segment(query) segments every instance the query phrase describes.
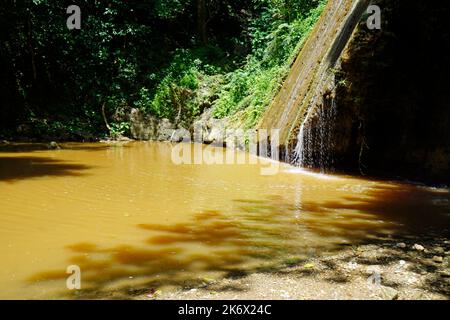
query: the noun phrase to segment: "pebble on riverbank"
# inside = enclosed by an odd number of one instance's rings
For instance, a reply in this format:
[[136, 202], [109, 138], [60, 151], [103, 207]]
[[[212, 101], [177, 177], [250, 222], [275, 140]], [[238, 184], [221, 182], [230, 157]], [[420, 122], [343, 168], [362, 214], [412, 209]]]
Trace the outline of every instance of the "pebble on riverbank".
[[[427, 271], [431, 258], [425, 251], [425, 247], [436, 254], [434, 248], [448, 249], [446, 245], [441, 242], [427, 242], [423, 245], [408, 243], [401, 247], [397, 242], [381, 244], [360, 245], [356, 248], [343, 250], [335, 254], [292, 264], [276, 273], [260, 273], [250, 274], [245, 277], [220, 279], [197, 290], [183, 290], [167, 291], [159, 299], [291, 299], [357, 299], [388, 300], [411, 300], [448, 299], [450, 295], [450, 272], [446, 259], [441, 256], [435, 255], [433, 259], [436, 271]], [[436, 276], [438, 276], [440, 285], [436, 286]], [[314, 266], [314, 272], [308, 270], [310, 266]]]

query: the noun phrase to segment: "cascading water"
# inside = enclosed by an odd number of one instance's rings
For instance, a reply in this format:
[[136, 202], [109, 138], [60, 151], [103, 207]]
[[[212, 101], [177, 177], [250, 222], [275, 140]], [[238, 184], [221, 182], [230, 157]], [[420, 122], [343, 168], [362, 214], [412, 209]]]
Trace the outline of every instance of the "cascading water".
[[298, 138], [298, 142], [294, 151], [294, 154], [293, 163], [297, 165], [302, 167], [306, 167], [306, 154], [305, 145], [308, 145], [307, 140], [309, 131], [308, 130], [306, 134], [305, 132], [305, 123], [302, 123], [299, 133]]
[[319, 168], [322, 172], [332, 168], [333, 164], [333, 139], [332, 135], [334, 122], [336, 117], [337, 110], [336, 99], [332, 98], [327, 100], [316, 109], [316, 113], [312, 116], [309, 112], [300, 128], [297, 139], [297, 144], [293, 152], [292, 164], [302, 167], [312, 167]]
[[281, 90], [259, 123], [259, 128], [268, 130], [279, 129], [280, 143], [285, 149], [284, 160], [302, 167], [318, 168], [322, 171], [330, 169], [333, 165], [333, 142], [332, 131], [337, 109], [337, 103], [335, 97], [335, 82], [333, 70], [339, 64], [340, 58], [363, 14], [367, 10], [370, 0], [330, 0], [311, 34], [299, 54]]

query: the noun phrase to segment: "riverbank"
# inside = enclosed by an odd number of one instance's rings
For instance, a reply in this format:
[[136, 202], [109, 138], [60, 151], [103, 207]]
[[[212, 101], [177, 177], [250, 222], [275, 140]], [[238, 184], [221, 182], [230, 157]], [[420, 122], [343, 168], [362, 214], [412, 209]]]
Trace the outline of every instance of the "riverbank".
[[158, 291], [139, 297], [139, 299], [147, 299], [170, 300], [174, 299], [199, 300], [245, 299], [268, 300], [332, 300], [336, 299], [377, 300], [447, 300], [450, 296], [450, 241], [444, 237], [439, 237], [417, 243], [413, 241], [405, 242], [392, 241], [375, 244], [370, 244], [355, 246], [349, 246], [337, 253], [330, 256], [313, 258], [300, 264], [293, 264], [275, 272], [263, 272], [244, 275], [240, 277], [228, 278], [195, 287], [188, 287], [171, 291]]

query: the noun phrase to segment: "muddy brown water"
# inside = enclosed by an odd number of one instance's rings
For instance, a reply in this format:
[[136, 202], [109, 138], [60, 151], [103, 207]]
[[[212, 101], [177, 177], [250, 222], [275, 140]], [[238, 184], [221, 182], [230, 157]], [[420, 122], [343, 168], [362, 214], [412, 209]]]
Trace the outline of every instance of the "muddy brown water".
[[[275, 272], [286, 265], [302, 263], [310, 258], [334, 252], [342, 247], [397, 237], [426, 237], [449, 228], [449, 189], [437, 189], [396, 182], [380, 181], [344, 176], [322, 175], [281, 164], [279, 173], [271, 176], [261, 175], [261, 168], [268, 163], [223, 165], [176, 165], [171, 160], [172, 144], [135, 142], [126, 144], [65, 144], [61, 150], [46, 150], [31, 144], [0, 149], [0, 298], [18, 299], [129, 298], [151, 292], [207, 283], [221, 277], [238, 277], [254, 272]], [[70, 291], [66, 288], [67, 266], [78, 265], [81, 271], [81, 290]]]

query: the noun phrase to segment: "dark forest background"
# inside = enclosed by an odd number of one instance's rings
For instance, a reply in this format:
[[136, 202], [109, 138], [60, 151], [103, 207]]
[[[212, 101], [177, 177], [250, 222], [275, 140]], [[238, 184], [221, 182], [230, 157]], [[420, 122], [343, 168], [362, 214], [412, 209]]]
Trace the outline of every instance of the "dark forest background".
[[[25, 1], [1, 0], [0, 12], [0, 133], [4, 138], [13, 137], [41, 138], [46, 136], [69, 140], [109, 133], [102, 118], [102, 105], [113, 134], [126, 134], [129, 126], [125, 116], [131, 108], [138, 108], [156, 117], [175, 121], [179, 112], [187, 122], [214, 104], [216, 117], [223, 117], [240, 110], [246, 110], [244, 117], [248, 126], [252, 126], [276, 92], [300, 43], [304, 39], [319, 15], [325, 1], [311, 0], [71, 0], [32, 0]], [[74, 4], [81, 8], [81, 30], [68, 30], [66, 8]]]

